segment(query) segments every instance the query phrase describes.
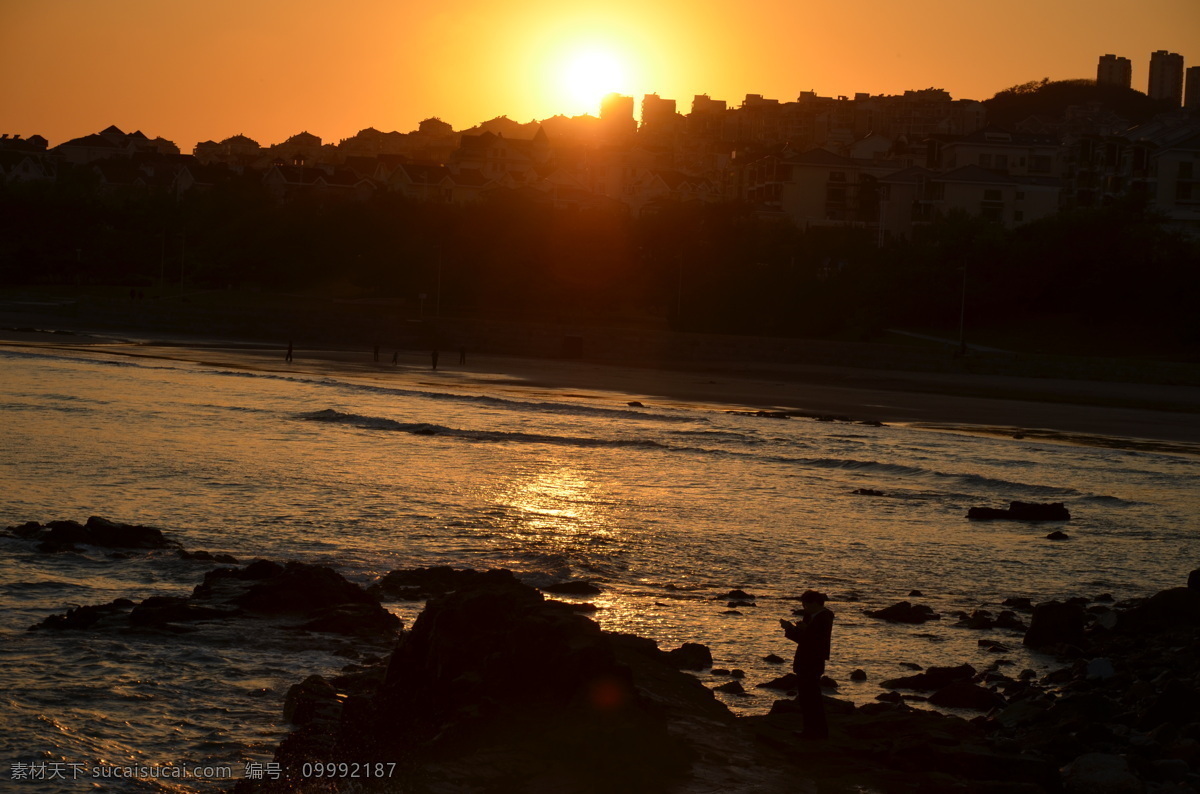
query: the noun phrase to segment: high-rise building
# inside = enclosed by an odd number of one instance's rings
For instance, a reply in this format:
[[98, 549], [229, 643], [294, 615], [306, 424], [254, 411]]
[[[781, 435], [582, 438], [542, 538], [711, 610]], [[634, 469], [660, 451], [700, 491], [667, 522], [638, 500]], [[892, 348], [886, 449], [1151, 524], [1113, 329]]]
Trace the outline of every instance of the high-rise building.
[[636, 130], [636, 124], [633, 117], [634, 101], [633, 96], [625, 96], [615, 93], [609, 93], [602, 98], [600, 111], [601, 127], [608, 137], [630, 135]]
[[1193, 110], [1200, 111], [1200, 66], [1193, 66], [1186, 69], [1185, 78], [1185, 97], [1184, 106]]
[[676, 112], [676, 101], [672, 99], [661, 98], [656, 94], [645, 94], [642, 103], [641, 122], [643, 128], [661, 129], [669, 127], [673, 123]]
[[1154, 51], [1151, 56], [1148, 89], [1147, 93], [1152, 99], [1167, 100], [1177, 106], [1182, 103], [1183, 87], [1184, 59], [1182, 55], [1164, 50]]
[[1130, 59], [1110, 54], [1106, 54], [1100, 57], [1098, 64], [1096, 83], [1102, 85], [1112, 85], [1127, 88], [1131, 87], [1132, 68]]

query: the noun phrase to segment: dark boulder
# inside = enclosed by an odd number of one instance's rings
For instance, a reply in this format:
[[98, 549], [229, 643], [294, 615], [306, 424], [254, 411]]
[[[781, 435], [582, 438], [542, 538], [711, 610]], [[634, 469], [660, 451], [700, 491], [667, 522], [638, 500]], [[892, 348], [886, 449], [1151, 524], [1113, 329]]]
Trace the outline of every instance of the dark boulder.
[[1039, 604], [1034, 608], [1028, 629], [1023, 639], [1023, 644], [1028, 647], [1038, 648], [1061, 644], [1078, 645], [1083, 642], [1086, 617], [1086, 612], [1083, 606], [1077, 603], [1063, 603], [1056, 600]]
[[1193, 570], [1189, 573], [1187, 585], [1190, 590], [1200, 591], [1200, 568]]
[[757, 688], [763, 688], [785, 691], [796, 690], [799, 678], [793, 673], [788, 673], [777, 678], [756, 685]]
[[1005, 704], [1004, 698], [987, 688], [973, 683], [967, 680], [959, 680], [951, 683], [935, 691], [929, 698], [929, 702], [936, 706], [948, 708], [958, 708], [982, 711], [987, 711]]
[[1067, 533], [1057, 530], [1046, 535], [1046, 539], [1062, 541], [1071, 539]]
[[910, 689], [922, 691], [939, 690], [953, 683], [961, 681], [968, 681], [976, 675], [977, 671], [972, 665], [964, 664], [957, 666], [931, 666], [925, 671], [915, 675], [885, 680], [880, 683], [881, 687], [888, 689]]
[[377, 601], [359, 586], [347, 580], [331, 568], [289, 561], [276, 575], [259, 579], [244, 592], [234, 598], [233, 602], [250, 611], [271, 614], [299, 613], [347, 604], [377, 605]]
[[697, 643], [685, 643], [678, 648], [665, 653], [665, 657], [667, 662], [682, 670], [698, 670], [712, 667], [713, 659], [710, 651], [707, 646]]
[[881, 619], [889, 622], [919, 624], [927, 621], [940, 619], [941, 616], [925, 605], [914, 605], [907, 601], [903, 601], [879, 610], [864, 610], [864, 614], [870, 617]]
[[741, 681], [733, 680], [717, 686], [713, 688], [715, 692], [719, 692], [728, 694], [745, 695], [747, 694], [743, 686], [740, 682]]

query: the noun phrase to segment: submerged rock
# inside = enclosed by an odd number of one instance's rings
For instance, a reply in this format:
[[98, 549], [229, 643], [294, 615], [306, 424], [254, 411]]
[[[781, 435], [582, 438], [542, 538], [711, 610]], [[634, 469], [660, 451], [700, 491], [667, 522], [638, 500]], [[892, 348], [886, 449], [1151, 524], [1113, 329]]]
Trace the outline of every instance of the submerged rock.
[[914, 605], [907, 601], [902, 601], [880, 610], [864, 610], [864, 614], [870, 617], [881, 619], [889, 622], [918, 624], [931, 620], [938, 620], [941, 616], [925, 605]]
[[970, 508], [966, 517], [972, 520], [1009, 520], [1032, 521], [1062, 521], [1071, 519], [1070, 513], [1063, 503], [1029, 503], [1017, 501], [1013, 501], [1007, 509], [983, 507], [974, 507]]

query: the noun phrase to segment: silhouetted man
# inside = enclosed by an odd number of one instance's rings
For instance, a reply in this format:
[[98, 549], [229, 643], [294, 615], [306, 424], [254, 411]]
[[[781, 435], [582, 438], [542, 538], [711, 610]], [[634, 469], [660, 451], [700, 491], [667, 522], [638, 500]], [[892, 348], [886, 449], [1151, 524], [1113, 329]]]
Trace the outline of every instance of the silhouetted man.
[[293, 344], [291, 340], [289, 340], [288, 346], [285, 358], [285, 361], [289, 363], [293, 361]]
[[436, 371], [438, 364], [439, 354], [436, 349], [431, 352], [431, 359], [432, 369]]
[[792, 669], [798, 678], [796, 699], [804, 719], [804, 728], [800, 736], [807, 739], [824, 739], [828, 737], [828, 727], [819, 683], [825, 669], [825, 664], [830, 656], [831, 636], [834, 613], [823, 606], [828, 598], [825, 594], [809, 589], [801, 595], [802, 615], [799, 622], [780, 621], [787, 638], [797, 643]]

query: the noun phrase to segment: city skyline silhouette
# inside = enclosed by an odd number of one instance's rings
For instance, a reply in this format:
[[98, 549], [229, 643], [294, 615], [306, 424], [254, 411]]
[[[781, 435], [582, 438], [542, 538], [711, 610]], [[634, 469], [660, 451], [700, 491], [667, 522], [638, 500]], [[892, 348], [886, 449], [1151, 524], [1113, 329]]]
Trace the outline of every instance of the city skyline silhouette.
[[165, 10], [140, 0], [115, 12], [84, 6], [33, 6], [0, 10], [0, 96], [0, 131], [61, 142], [113, 124], [158, 134], [188, 151], [197, 142], [241, 133], [259, 141], [279, 141], [304, 129], [327, 140], [341, 140], [366, 127], [403, 131], [434, 115], [460, 130], [503, 114], [517, 121], [596, 113], [600, 96], [611, 91], [635, 97], [653, 93], [683, 102], [700, 93], [734, 104], [748, 92], [789, 102], [803, 90], [823, 95], [892, 94], [936, 85], [957, 98], [984, 99], [1012, 85], [1048, 77], [1053, 80], [1092, 77], [1097, 55], [1111, 52], [1132, 60], [1133, 88], [1145, 90], [1150, 52], [1163, 49], [1193, 60], [1186, 34], [1200, 26], [1200, 9], [1185, 0], [1156, 0], [1143, 6], [1135, 18], [1105, 13], [1096, 3], [1068, 2], [1049, 7], [1022, 0], [991, 16], [935, 1], [899, 20], [881, 4], [868, 3], [852, 21], [830, 9], [767, 4], [733, 19], [723, 8], [662, 6], [651, 9], [623, 4], [567, 12], [534, 6], [517, 13], [468, 4], [455, 9], [398, 9], [366, 1], [335, 16], [303, 4], [264, 3], [238, 9], [179, 3]]

